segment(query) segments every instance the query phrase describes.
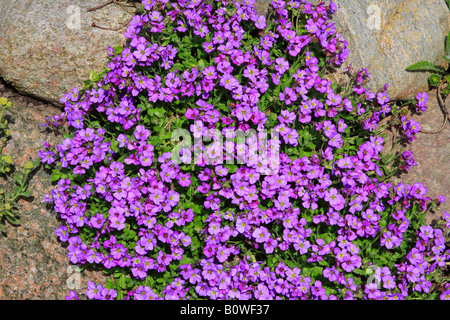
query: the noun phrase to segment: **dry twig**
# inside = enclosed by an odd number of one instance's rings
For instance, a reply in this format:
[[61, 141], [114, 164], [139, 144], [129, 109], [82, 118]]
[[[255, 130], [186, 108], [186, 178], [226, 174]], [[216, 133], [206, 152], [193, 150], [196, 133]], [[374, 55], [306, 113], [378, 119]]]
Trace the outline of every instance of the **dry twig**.
[[443, 130], [448, 119], [448, 112], [446, 107], [446, 103], [447, 99], [443, 100], [441, 95], [442, 87], [442, 86], [444, 83], [442, 80], [437, 89], [437, 95], [439, 103], [440, 106], [442, 111], [444, 114], [444, 120], [442, 126], [437, 130], [429, 130], [431, 131], [425, 130], [420, 130], [421, 133], [430, 134], [435, 134], [440, 132]]
[[[122, 8], [125, 7], [134, 7], [134, 5], [130, 3], [129, 4], [127, 0], [122, 1], [116, 0], [108, 0], [108, 1], [98, 6], [91, 8], [87, 9], [88, 12], [94, 11], [99, 9], [109, 4], [114, 3], [118, 5], [124, 10], [129, 13], [133, 13], [129, 11]], [[130, 20], [116, 28], [105, 27], [97, 25], [95, 22], [92, 22], [92, 27], [96, 27], [105, 30], [117, 31], [123, 28], [129, 24], [132, 20], [132, 17]]]

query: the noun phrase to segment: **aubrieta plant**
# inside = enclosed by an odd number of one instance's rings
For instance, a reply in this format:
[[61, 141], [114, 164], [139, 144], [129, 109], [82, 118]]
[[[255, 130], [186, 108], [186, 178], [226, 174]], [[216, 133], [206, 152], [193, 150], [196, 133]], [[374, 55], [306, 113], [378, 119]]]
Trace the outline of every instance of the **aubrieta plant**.
[[[347, 43], [336, 30], [329, 17], [337, 8], [332, 1], [314, 6], [308, 1], [272, 1], [269, 18], [257, 14], [253, 0], [241, 2], [208, 0], [161, 1], [143, 0], [140, 13], [133, 18], [124, 35], [130, 41], [127, 47], [109, 48], [110, 62], [104, 71], [91, 77], [83, 89], [75, 88], [61, 99], [65, 106], [63, 114], [48, 119], [44, 125], [55, 126], [66, 132], [63, 141], [55, 146], [46, 145], [40, 154], [43, 163], [53, 171], [54, 190], [45, 197], [64, 222], [55, 233], [66, 244], [70, 261], [79, 266], [102, 270], [113, 279], [104, 284], [88, 282], [87, 299], [450, 299], [447, 264], [450, 256], [443, 230], [450, 225], [450, 217], [446, 212], [437, 226], [423, 225], [424, 213], [445, 201], [444, 197], [431, 201], [423, 184], [408, 185], [391, 183], [389, 165], [396, 161], [395, 170], [408, 170], [415, 162], [410, 150], [396, 155], [382, 153], [384, 141], [378, 125], [381, 120], [397, 111], [384, 91], [373, 93], [363, 87], [369, 75], [367, 70], [358, 71], [344, 88], [324, 78], [327, 68], [341, 65], [348, 55]], [[413, 140], [421, 127], [398, 111], [396, 118], [401, 138]], [[79, 293], [71, 291], [67, 299], [79, 299]], [[427, 102], [419, 97], [418, 108], [424, 108]]]

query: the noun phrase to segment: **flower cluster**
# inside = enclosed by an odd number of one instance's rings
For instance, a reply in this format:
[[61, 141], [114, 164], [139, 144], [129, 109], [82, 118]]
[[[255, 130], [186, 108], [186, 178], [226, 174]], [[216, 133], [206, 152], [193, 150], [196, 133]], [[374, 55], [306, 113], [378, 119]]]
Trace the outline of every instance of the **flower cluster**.
[[[347, 44], [330, 20], [330, 14], [336, 10], [334, 3], [313, 5], [308, 1], [272, 1], [273, 21], [256, 13], [253, 0], [240, 2], [188, 0], [171, 2], [166, 0], [143, 0], [144, 14], [134, 16], [124, 35], [130, 43], [127, 48], [109, 48], [111, 60], [103, 79], [83, 92], [76, 88], [62, 98], [65, 113], [54, 119], [59, 124], [66, 122], [72, 131], [56, 148], [46, 145], [40, 154], [43, 163], [54, 166], [56, 186], [46, 199], [65, 222], [55, 231], [62, 242], [66, 243], [71, 263], [108, 269], [119, 280], [117, 285], [88, 284], [87, 298], [93, 299], [184, 299], [204, 297], [218, 299], [405, 299], [413, 292], [430, 292], [432, 271], [444, 267], [449, 256], [441, 230], [417, 224], [416, 212], [425, 210], [429, 200], [422, 182], [413, 185], [393, 184], [383, 180], [386, 169], [381, 163], [384, 138], [372, 134], [379, 121], [391, 112], [386, 89], [375, 94], [362, 86], [370, 73], [365, 69], [356, 74], [348, 92], [323, 77], [324, 64], [341, 65], [348, 55]], [[182, 128], [194, 137], [194, 144], [180, 144], [181, 163], [173, 159], [172, 127]], [[411, 141], [420, 128], [418, 123], [402, 118], [402, 133]], [[366, 270], [375, 267], [375, 282], [368, 283]], [[415, 163], [410, 153], [402, 153], [408, 168]], [[421, 109], [427, 101], [418, 97]], [[417, 238], [415, 246], [410, 244], [412, 236]]]
[[425, 92], [419, 92], [416, 97], [417, 102], [416, 107], [416, 112], [424, 112], [427, 110], [428, 94]]
[[407, 138], [410, 142], [414, 140], [417, 133], [420, 131], [421, 127], [419, 123], [413, 119], [412, 118], [408, 120], [407, 120], [406, 116], [402, 116], [401, 119], [401, 125]]
[[400, 170], [404, 170], [407, 172], [409, 171], [411, 167], [417, 165], [417, 164], [413, 156], [411, 149], [407, 150], [402, 153], [402, 159], [404, 162], [404, 164], [400, 165], [399, 168]]

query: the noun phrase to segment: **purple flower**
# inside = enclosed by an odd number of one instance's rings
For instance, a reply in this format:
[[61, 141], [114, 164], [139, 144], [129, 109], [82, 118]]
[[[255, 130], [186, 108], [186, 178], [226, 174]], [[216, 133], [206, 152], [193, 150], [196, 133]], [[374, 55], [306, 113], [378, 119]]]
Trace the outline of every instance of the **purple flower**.
[[97, 213], [96, 216], [92, 216], [89, 221], [90, 226], [97, 229], [101, 229], [103, 225], [106, 220], [106, 218], [104, 218], [103, 214]]
[[194, 29], [193, 32], [195, 34], [203, 38], [209, 33], [209, 30], [205, 25], [201, 24], [197, 24]]
[[110, 216], [109, 220], [110, 222], [110, 226], [115, 229], [119, 230], [123, 230], [126, 227], [125, 222], [125, 217], [121, 215], [115, 216], [117, 215], [112, 215], [114, 216]]
[[423, 225], [419, 228], [419, 235], [423, 240], [427, 241], [435, 237], [433, 233], [434, 231], [432, 227], [428, 225], [427, 226]]
[[38, 153], [42, 163], [52, 164], [53, 163], [56, 161], [55, 157], [56, 157], [54, 153], [52, 151], [48, 151], [40, 150], [39, 153]]
[[289, 62], [284, 59], [285, 58], [280, 57], [280, 58], [275, 59], [274, 66], [275, 70], [281, 75], [285, 73], [289, 68]]
[[261, 243], [268, 241], [270, 234], [266, 228], [262, 226], [257, 228], [253, 231], [252, 235], [256, 242]]
[[426, 105], [427, 105], [428, 100], [428, 96], [427, 92], [419, 92], [416, 96], [417, 103], [416, 106], [416, 111], [419, 112], [425, 112], [427, 109]]
[[230, 255], [231, 253], [230, 249], [225, 246], [219, 246], [219, 247], [216, 253], [216, 257], [220, 263], [222, 263], [226, 261]]
[[258, 17], [255, 22], [255, 27], [259, 29], [265, 29], [266, 27], [266, 20], [265, 16], [262, 15]]
[[56, 234], [62, 242], [67, 242], [69, 239], [69, 234], [68, 227], [66, 226], [60, 226], [60, 227], [56, 229]]
[[74, 291], [72, 290], [68, 293], [70, 294], [66, 296], [65, 299], [66, 300], [79, 300], [78, 294]]
[[380, 105], [382, 105], [386, 104], [390, 101], [389, 97], [388, 97], [386, 92], [379, 92], [377, 95], [377, 100]]
[[325, 201], [327, 201], [334, 207], [341, 207], [345, 202], [344, 198], [343, 197], [338, 191], [336, 188], [331, 188], [331, 189], [325, 192]]
[[101, 295], [102, 289], [103, 291], [103, 286], [100, 284], [96, 285], [94, 282], [88, 281], [87, 284], [87, 290], [86, 294], [89, 299], [100, 300], [102, 296]]
[[415, 183], [411, 189], [410, 194], [417, 199], [423, 199], [424, 195], [427, 193], [427, 189], [428, 188], [424, 187], [423, 183]]
[[440, 300], [450, 300], [450, 289], [443, 291], [441, 295], [440, 296]]
[[328, 144], [329, 145], [338, 149], [342, 146], [343, 140], [342, 136], [338, 133], [336, 133], [332, 136], [331, 136], [329, 141]]
[[330, 267], [332, 268], [328, 268], [328, 267], [323, 270], [323, 275], [330, 281], [335, 281], [337, 280], [339, 275], [339, 271], [337, 270], [335, 266]]
[[289, 105], [297, 100], [297, 96], [295, 92], [292, 88], [287, 87], [284, 89], [284, 93], [281, 92], [279, 93], [280, 101], [285, 101], [286, 105]]
[[236, 108], [236, 117], [241, 121], [249, 121], [252, 115], [251, 108], [247, 106], [243, 107], [240, 107], [240, 106]]
[[232, 90], [236, 88], [239, 84], [238, 80], [230, 74], [229, 73], [225, 73], [221, 79], [219, 83], [222, 86], [231, 91]]
[[381, 240], [381, 245], [386, 246], [387, 249], [391, 249], [395, 246], [396, 247], [400, 246], [402, 241], [400, 238], [394, 235], [389, 231], [383, 233]]

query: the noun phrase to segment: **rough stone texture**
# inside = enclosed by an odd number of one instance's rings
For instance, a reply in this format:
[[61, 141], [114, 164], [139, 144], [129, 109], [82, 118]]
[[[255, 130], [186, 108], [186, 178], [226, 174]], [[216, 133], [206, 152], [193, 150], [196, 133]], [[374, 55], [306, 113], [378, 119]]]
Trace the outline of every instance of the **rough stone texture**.
[[[32, 192], [32, 196], [27, 199], [21, 199], [18, 203], [19, 214], [21, 226], [13, 226], [5, 221], [6, 235], [0, 232], [0, 300], [59, 300], [64, 299], [71, 289], [80, 288], [79, 293], [85, 293], [88, 280], [104, 284], [105, 280], [101, 272], [84, 271], [78, 274], [73, 268], [67, 256], [67, 251], [55, 234], [55, 229], [60, 225], [56, 213], [46, 206], [43, 196], [52, 189], [50, 174], [39, 168], [31, 177], [29, 188]], [[12, 155], [13, 162], [18, 170], [25, 162], [35, 159], [45, 140], [52, 144], [62, 140], [61, 137], [39, 127], [46, 117], [62, 112], [50, 104], [43, 103], [21, 95], [7, 86], [1, 80], [0, 85], [0, 95], [8, 98], [13, 103], [13, 108], [8, 110], [5, 115], [8, 120], [12, 138], [8, 142], [2, 153]], [[12, 185], [12, 181], [5, 180], [0, 177], [0, 185]]]
[[349, 43], [349, 56], [345, 64], [334, 74], [329, 77], [335, 80], [343, 80], [342, 70], [351, 63], [355, 70], [367, 67], [371, 76], [371, 80], [366, 87], [376, 90], [382, 89], [385, 83], [389, 83], [388, 93], [391, 99], [406, 100], [413, 97], [416, 92], [429, 90], [427, 81], [430, 73], [409, 72], [405, 70], [411, 64], [425, 60], [445, 67], [447, 63], [443, 60], [445, 39], [450, 29], [450, 13], [444, 0], [394, 0], [390, 1], [378, 0], [341, 0], [335, 2], [338, 8], [332, 19], [343, 36]]
[[255, 4], [255, 8], [258, 14], [263, 15], [267, 15], [269, 6], [271, 6], [271, 0], [256, 0]]
[[104, 30], [92, 27], [92, 21], [101, 26], [117, 27], [128, 21], [133, 15], [114, 3], [92, 12], [86, 10], [104, 3], [104, 1], [92, 0], [1, 0], [0, 5], [0, 76], [22, 93], [58, 105], [61, 97], [75, 86], [81, 86], [88, 77], [90, 69], [99, 72], [106, 66], [107, 58], [106, 52], [109, 46], [122, 45], [125, 41], [123, 35], [124, 29], [117, 31]]

